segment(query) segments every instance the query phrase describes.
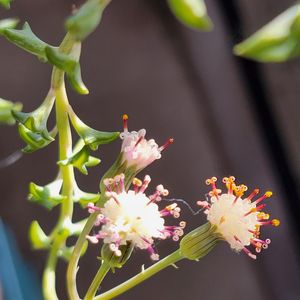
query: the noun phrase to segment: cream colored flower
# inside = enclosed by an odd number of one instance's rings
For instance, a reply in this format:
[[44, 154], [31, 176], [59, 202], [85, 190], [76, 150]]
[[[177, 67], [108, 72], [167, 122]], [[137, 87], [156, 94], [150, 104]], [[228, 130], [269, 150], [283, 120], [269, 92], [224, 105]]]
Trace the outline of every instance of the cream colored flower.
[[231, 248], [237, 251], [243, 250], [247, 255], [256, 260], [256, 255], [251, 252], [247, 247], [251, 245], [254, 246], [256, 252], [259, 253], [263, 249], [267, 248], [271, 241], [269, 238], [264, 240], [260, 238], [260, 230], [261, 226], [270, 224], [277, 227], [280, 223], [278, 219], [269, 220], [269, 215], [263, 212], [262, 211], [266, 204], [260, 204], [263, 200], [272, 196], [272, 192], [267, 192], [259, 198], [253, 201], [253, 198], [260, 192], [256, 188], [248, 197], [243, 197], [244, 193], [248, 188], [244, 185], [237, 186], [235, 183], [235, 179], [233, 176], [223, 178], [223, 182], [227, 188], [227, 193], [222, 193], [216, 186], [217, 177], [212, 177], [205, 182], [213, 188], [209, 193], [209, 201], [198, 201], [198, 204], [206, 209], [207, 219], [209, 222], [217, 227], [217, 232], [230, 244]]

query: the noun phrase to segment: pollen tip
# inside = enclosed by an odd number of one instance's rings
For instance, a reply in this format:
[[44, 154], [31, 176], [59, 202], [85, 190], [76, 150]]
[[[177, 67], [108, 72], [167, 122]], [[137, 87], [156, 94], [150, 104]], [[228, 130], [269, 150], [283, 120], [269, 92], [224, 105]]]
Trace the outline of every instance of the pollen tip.
[[265, 196], [269, 198], [270, 197], [271, 197], [273, 193], [271, 191], [267, 191], [265, 194]]
[[278, 227], [280, 224], [280, 220], [276, 219], [273, 219], [272, 221], [272, 225], [276, 227]]
[[127, 114], [123, 114], [122, 118], [123, 118], [124, 121], [127, 121], [128, 119], [128, 115]]

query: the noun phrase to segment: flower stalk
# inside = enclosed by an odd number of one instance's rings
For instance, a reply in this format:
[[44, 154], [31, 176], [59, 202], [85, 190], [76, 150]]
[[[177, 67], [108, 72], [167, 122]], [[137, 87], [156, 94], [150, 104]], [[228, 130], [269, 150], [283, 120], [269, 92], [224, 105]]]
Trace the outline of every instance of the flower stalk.
[[105, 260], [104, 260], [101, 265], [89, 288], [85, 297], [84, 296], [84, 300], [92, 300], [96, 293], [102, 281], [110, 269], [110, 263]]
[[95, 297], [94, 300], [103, 300], [112, 299], [122, 294], [146, 280], [166, 268], [173, 265], [184, 258], [181, 253], [179, 249], [174, 252], [145, 270], [142, 270], [141, 273], [140, 273], [128, 280], [114, 288], [100, 295]]
[[[189, 233], [181, 240], [179, 249], [174, 252], [156, 263], [130, 279], [114, 288], [94, 298], [96, 300], [103, 300], [112, 299], [120, 295], [151, 277], [166, 268], [170, 266], [175, 266], [175, 264], [183, 259], [193, 260], [197, 261], [209, 253], [214, 247], [222, 238], [216, 231], [216, 227], [207, 222], [203, 225], [197, 228]], [[100, 268], [94, 280], [95, 282], [98, 278], [98, 273], [101, 274]], [[103, 278], [99, 278], [99, 280]]]

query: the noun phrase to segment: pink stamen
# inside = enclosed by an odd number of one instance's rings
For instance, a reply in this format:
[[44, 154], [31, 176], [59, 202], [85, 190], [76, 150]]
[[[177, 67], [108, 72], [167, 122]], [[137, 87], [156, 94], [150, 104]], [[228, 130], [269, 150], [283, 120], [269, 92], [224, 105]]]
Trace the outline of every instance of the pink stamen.
[[169, 147], [174, 141], [174, 140], [173, 138], [169, 138], [165, 143], [165, 144], [159, 147], [158, 150], [161, 152]]
[[123, 126], [124, 132], [128, 132], [128, 116], [129, 115], [125, 114], [123, 116]]
[[147, 188], [151, 180], [150, 176], [148, 175], [146, 175], [144, 179], [143, 183], [139, 191], [139, 193], [144, 193], [144, 192]]
[[251, 201], [253, 197], [257, 195], [259, 193], [259, 189], [257, 189], [253, 190], [253, 192], [246, 198], [244, 199], [247, 200]]
[[87, 208], [88, 208], [88, 212], [92, 214], [93, 213], [97, 211], [99, 211], [97, 212], [101, 211], [101, 209], [93, 204], [94, 203], [88, 203]]

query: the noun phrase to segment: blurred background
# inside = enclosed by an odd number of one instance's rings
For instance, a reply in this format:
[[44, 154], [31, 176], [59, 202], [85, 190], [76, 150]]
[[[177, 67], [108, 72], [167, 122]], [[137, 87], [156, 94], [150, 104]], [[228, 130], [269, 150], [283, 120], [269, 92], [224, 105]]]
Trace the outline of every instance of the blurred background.
[[[268, 209], [273, 216], [282, 219], [280, 228], [266, 228], [263, 235], [272, 239], [271, 247], [259, 255], [257, 261], [253, 261], [243, 254], [237, 255], [224, 242], [198, 263], [185, 261], [178, 264], [179, 270], [169, 268], [117, 299], [193, 299], [293, 300], [300, 299], [300, 236], [300, 184], [300, 153], [299, 85], [300, 59], [281, 64], [259, 64], [234, 57], [232, 53], [233, 45], [252, 33], [291, 5], [295, 1], [265, 0], [207, 1], [208, 12], [214, 23], [214, 30], [209, 33], [196, 32], [186, 28], [174, 19], [164, 0], [128, 0], [113, 2], [105, 13], [100, 28], [85, 41], [82, 53], [83, 78], [90, 91], [89, 96], [79, 96], [69, 88], [70, 101], [78, 115], [89, 125], [100, 130], [122, 130], [121, 115], [126, 112], [129, 116], [129, 129], [146, 128], [148, 137], [154, 137], [160, 145], [172, 135], [176, 141], [164, 154], [162, 158], [145, 170], [153, 179], [152, 189], [161, 182], [169, 189], [171, 197], [184, 199], [196, 210], [196, 200], [202, 199], [208, 190], [204, 182], [207, 177], [233, 175], [251, 189], [272, 190], [274, 195], [268, 202]], [[1, 219], [10, 230], [26, 266], [40, 279], [47, 253], [31, 250], [27, 234], [30, 222], [35, 218], [48, 233], [54, 225], [59, 212], [55, 209], [50, 212], [26, 200], [28, 183], [32, 181], [40, 185], [48, 183], [56, 177], [57, 144], [53, 143], [48, 147], [30, 155], [25, 155], [17, 163], [0, 171], [0, 186], [1, 192], [0, 211]], [[48, 91], [51, 71], [51, 67], [38, 61], [35, 57], [15, 47], [2, 38], [0, 42], [0, 96], [6, 99], [23, 102], [25, 111], [31, 111], [39, 105]], [[23, 21], [29, 21], [33, 31], [42, 39], [54, 45], [58, 45], [64, 34], [63, 22], [75, 0], [16, 0], [9, 12], [1, 11], [0, 17], [17, 16]], [[79, 185], [84, 191], [97, 192], [100, 177], [119, 154], [120, 141], [103, 147], [96, 154], [103, 159], [99, 167], [90, 169], [87, 177], [77, 173]], [[109, 275], [101, 288], [106, 290], [140, 271], [141, 265], [150, 266], [149, 254], [137, 250], [126, 267], [116, 272], [116, 276]], [[98, 267], [99, 246], [90, 246], [88, 252], [80, 263], [78, 286], [82, 295], [86, 290]], [[23, 146], [15, 127], [0, 126], [0, 158], [4, 158]], [[57, 276], [60, 299], [67, 299], [65, 291], [65, 263], [60, 260]], [[204, 215], [193, 215], [184, 207], [182, 218], [188, 221], [190, 230], [206, 221]], [[165, 241], [156, 246], [162, 258], [176, 247], [173, 241]], [[78, 206], [74, 220], [87, 216]], [[2, 262], [4, 249], [1, 245]]]

